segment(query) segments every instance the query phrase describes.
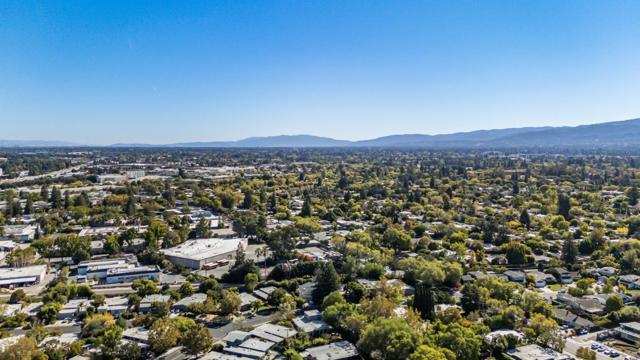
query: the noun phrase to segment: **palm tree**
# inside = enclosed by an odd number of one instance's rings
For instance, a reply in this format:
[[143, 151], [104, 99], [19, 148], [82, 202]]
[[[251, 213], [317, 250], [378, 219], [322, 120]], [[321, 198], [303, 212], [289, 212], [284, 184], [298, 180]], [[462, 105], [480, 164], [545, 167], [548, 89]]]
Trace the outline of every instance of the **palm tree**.
[[266, 259], [267, 251], [266, 247], [261, 247], [256, 249], [255, 253], [258, 258], [259, 259], [262, 255], [263, 259], [263, 269], [264, 267], [263, 274], [264, 278], [266, 278]]

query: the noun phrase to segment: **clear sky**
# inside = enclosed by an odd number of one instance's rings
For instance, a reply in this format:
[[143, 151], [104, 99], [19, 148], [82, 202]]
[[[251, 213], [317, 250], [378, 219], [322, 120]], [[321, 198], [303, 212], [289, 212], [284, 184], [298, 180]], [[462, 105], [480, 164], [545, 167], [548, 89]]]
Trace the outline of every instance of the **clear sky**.
[[640, 117], [640, 1], [531, 0], [415, 1], [302, 0], [118, 1], [3, 0], [0, 4], [0, 139], [29, 139], [62, 140], [94, 144], [125, 142], [165, 143], [186, 141], [231, 140], [251, 136], [287, 134], [313, 134], [345, 139], [361, 139], [400, 133], [444, 133], [477, 129], [548, 125], [574, 125]]

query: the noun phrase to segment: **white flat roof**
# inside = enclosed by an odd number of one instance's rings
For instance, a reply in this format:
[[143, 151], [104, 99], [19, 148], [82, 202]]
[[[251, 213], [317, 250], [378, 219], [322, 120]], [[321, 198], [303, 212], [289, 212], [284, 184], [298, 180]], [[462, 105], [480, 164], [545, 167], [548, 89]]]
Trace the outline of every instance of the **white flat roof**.
[[32, 266], [17, 268], [0, 268], [0, 281], [5, 280], [21, 278], [40, 277], [42, 273], [46, 271], [46, 265], [36, 265]]
[[246, 238], [221, 239], [217, 238], [211, 238], [209, 239], [199, 239], [189, 240], [175, 247], [163, 250], [161, 250], [164, 255], [180, 258], [184, 258], [192, 260], [202, 260], [219, 255], [237, 251], [239, 245], [246, 246], [247, 242]]

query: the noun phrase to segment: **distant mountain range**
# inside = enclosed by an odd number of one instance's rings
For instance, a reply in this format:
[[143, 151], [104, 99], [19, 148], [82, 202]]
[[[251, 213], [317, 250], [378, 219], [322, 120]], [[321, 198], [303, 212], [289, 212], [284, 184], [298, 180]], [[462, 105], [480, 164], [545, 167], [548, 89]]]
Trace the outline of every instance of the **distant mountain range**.
[[[382, 147], [399, 148], [465, 149], [543, 148], [555, 147], [580, 149], [601, 148], [629, 148], [640, 149], [640, 119], [629, 120], [571, 127], [531, 127], [476, 131], [437, 135], [410, 134], [386, 136], [368, 140], [356, 141], [339, 140], [331, 138], [308, 135], [286, 135], [263, 137], [252, 137], [235, 141], [191, 142], [158, 145], [148, 144], [114, 144], [109, 147], [153, 147], [176, 148], [323, 148], [331, 147], [366, 148], [378, 148]], [[47, 147], [78, 146], [72, 143], [39, 141], [35, 142], [0, 140], [0, 147]]]

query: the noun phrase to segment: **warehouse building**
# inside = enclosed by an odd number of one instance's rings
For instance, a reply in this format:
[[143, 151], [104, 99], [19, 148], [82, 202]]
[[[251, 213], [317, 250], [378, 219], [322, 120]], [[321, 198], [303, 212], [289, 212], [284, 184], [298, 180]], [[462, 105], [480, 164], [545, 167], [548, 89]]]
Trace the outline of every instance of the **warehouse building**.
[[246, 238], [221, 239], [217, 238], [212, 238], [208, 239], [201, 239], [189, 240], [175, 247], [163, 250], [161, 250], [165, 257], [174, 264], [180, 266], [195, 269], [200, 269], [206, 264], [214, 264], [220, 261], [231, 260], [235, 258], [238, 249], [246, 249], [248, 242]]
[[47, 269], [47, 265], [35, 265], [37, 266], [32, 266], [17, 268], [0, 268], [0, 287], [12, 287], [27, 286], [39, 283], [44, 279]]
[[139, 279], [146, 279], [156, 281], [158, 281], [160, 277], [160, 269], [155, 265], [151, 266], [143, 266], [126, 268], [112, 269], [107, 271], [106, 281], [108, 284], [125, 283], [129, 283]]

